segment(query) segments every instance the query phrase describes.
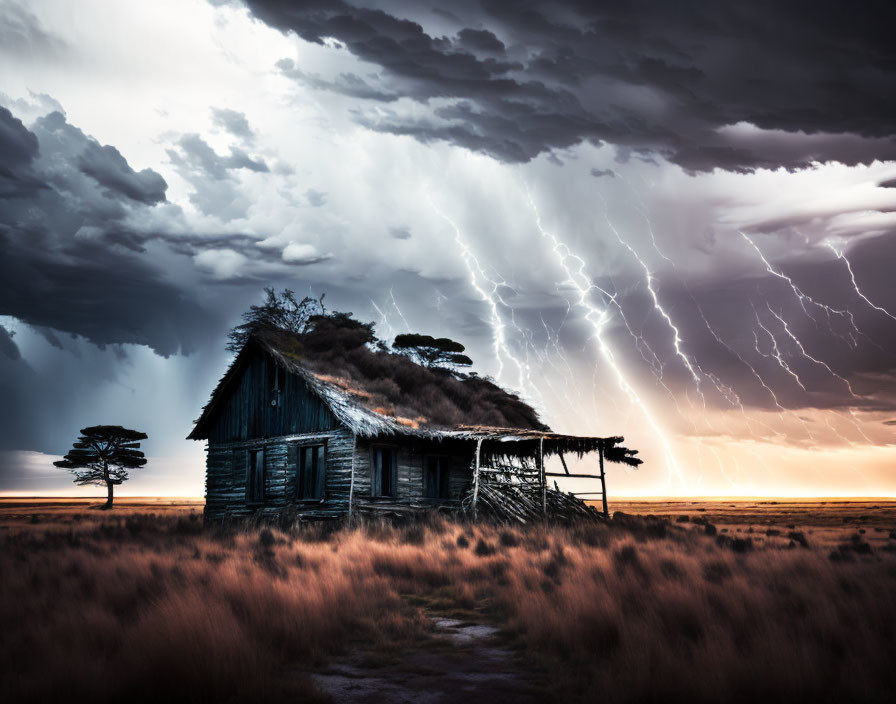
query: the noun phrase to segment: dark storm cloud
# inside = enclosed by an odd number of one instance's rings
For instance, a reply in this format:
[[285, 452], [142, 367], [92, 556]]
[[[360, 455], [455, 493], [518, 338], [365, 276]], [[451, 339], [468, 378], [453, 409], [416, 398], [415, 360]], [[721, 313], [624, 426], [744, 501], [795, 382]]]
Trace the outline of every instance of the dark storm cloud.
[[93, 178], [101, 185], [130, 199], [149, 205], [164, 201], [167, 184], [158, 173], [150, 169], [135, 172], [116, 148], [109, 146], [102, 146], [94, 142], [89, 142], [77, 161], [82, 172]]
[[[857, 9], [841, 2], [665, 2], [587, 3], [571, 0], [544, 5], [536, 3], [462, 2], [452, 6], [452, 15], [439, 14], [440, 26], [462, 23], [443, 36], [420, 25], [436, 16], [420, 4], [383, 3], [376, 9], [341, 2], [246, 0], [254, 15], [273, 27], [319, 44], [334, 38], [360, 59], [380, 68], [388, 89], [373, 96], [356, 81], [316, 79], [318, 87], [379, 101], [395, 93], [432, 106], [432, 116], [412, 119], [401, 113], [358, 114], [360, 122], [371, 129], [410, 136], [422, 141], [443, 140], [511, 162], [524, 162], [541, 153], [587, 141], [649, 150], [693, 171], [724, 169], [743, 172], [761, 167], [803, 168], [815, 161], [837, 160], [852, 164], [896, 157], [893, 116], [896, 112], [896, 44], [891, 37], [896, 11], [891, 3], [874, 2]], [[722, 128], [746, 122], [771, 133], [747, 134]]]
[[33, 326], [82, 336], [101, 346], [125, 342], [148, 345], [158, 353], [166, 355], [193, 348], [201, 331], [206, 327], [204, 312], [148, 258], [141, 255], [148, 241], [158, 236], [134, 230], [133, 222], [165, 198], [165, 181], [153, 170], [134, 171], [114, 147], [103, 147], [68, 122], [58, 111], [37, 120], [30, 131], [4, 108], [0, 108], [0, 121], [5, 159], [3, 176], [6, 196], [0, 203], [0, 314], [13, 316]]
[[0, 198], [28, 195], [45, 186], [34, 175], [31, 169], [31, 164], [38, 154], [39, 148], [37, 138], [5, 107], [0, 106], [0, 152], [3, 156], [0, 166]]

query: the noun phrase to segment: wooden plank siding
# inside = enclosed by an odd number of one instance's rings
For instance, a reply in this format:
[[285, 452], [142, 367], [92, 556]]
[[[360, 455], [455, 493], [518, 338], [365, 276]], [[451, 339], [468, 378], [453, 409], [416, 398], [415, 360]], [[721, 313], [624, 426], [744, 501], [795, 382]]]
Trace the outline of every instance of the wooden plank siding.
[[[238, 379], [234, 381], [222, 409], [218, 412], [209, 434], [209, 444], [232, 442], [257, 438], [268, 438], [337, 429], [339, 423], [323, 402], [309, 391], [305, 382], [299, 376], [287, 373], [276, 365], [269, 356], [258, 353], [250, 358]], [[279, 376], [279, 393], [275, 393], [273, 381], [275, 370]]]
[[[353, 434], [345, 428], [335, 430], [254, 440], [210, 444], [207, 451], [206, 496], [206, 517], [215, 521], [227, 517], [248, 517], [258, 513], [272, 514], [289, 507], [305, 518], [338, 518], [347, 514], [351, 479]], [[443, 506], [455, 508], [472, 481], [470, 457], [465, 454], [448, 454], [439, 444], [391, 438], [380, 440], [359, 439], [355, 451], [355, 506], [362, 513], [382, 511], [400, 512]], [[325, 444], [325, 489], [323, 501], [297, 501], [297, 452], [290, 452], [290, 447]], [[397, 450], [396, 497], [371, 497], [371, 461], [373, 448], [378, 445], [392, 446]], [[450, 499], [445, 500], [423, 498], [423, 470], [425, 458], [430, 455], [446, 457], [449, 474]], [[254, 450], [264, 451], [265, 483], [263, 503], [247, 503], [247, 481], [250, 452]]]
[[[210, 444], [207, 451], [206, 500], [205, 514], [208, 518], [243, 517], [280, 510], [292, 505], [299, 513], [315, 518], [332, 518], [341, 516], [347, 511], [351, 470], [352, 433], [344, 428], [324, 432], [227, 443]], [[297, 501], [297, 453], [290, 453], [289, 446], [326, 445], [324, 500]], [[250, 450], [264, 450], [265, 482], [264, 502], [258, 504], [248, 503], [246, 495], [247, 468]]]
[[[388, 437], [371, 439], [359, 437], [356, 450], [355, 505], [362, 514], [380, 511], [404, 512], [411, 510], [433, 508], [441, 505], [453, 508], [459, 507], [460, 500], [472, 482], [472, 451], [466, 452], [466, 448], [456, 445], [447, 446], [437, 442], [405, 438]], [[376, 497], [371, 494], [373, 463], [373, 449], [378, 446], [393, 447], [397, 452], [396, 485], [397, 493], [396, 497]], [[450, 496], [449, 500], [429, 499], [424, 497], [423, 471], [425, 458], [431, 455], [437, 455], [446, 458], [449, 471], [449, 484]]]

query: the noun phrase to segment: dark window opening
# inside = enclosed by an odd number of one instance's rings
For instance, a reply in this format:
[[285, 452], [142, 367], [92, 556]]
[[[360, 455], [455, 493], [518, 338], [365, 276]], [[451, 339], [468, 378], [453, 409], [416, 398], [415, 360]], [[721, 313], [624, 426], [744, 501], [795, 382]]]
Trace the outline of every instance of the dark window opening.
[[431, 499], [450, 499], [449, 470], [447, 458], [434, 456], [425, 457], [423, 482], [424, 496]]
[[373, 460], [372, 495], [377, 496], [383, 496], [392, 497], [396, 496], [396, 449], [385, 447], [380, 447], [373, 450]]
[[296, 483], [297, 499], [304, 500], [323, 499], [325, 494], [326, 466], [324, 445], [316, 445], [314, 446], [301, 446], [297, 448], [298, 456]]
[[264, 457], [264, 449], [252, 450], [248, 452], [247, 474], [246, 493], [247, 501], [251, 503], [260, 503], [264, 501], [265, 468]]

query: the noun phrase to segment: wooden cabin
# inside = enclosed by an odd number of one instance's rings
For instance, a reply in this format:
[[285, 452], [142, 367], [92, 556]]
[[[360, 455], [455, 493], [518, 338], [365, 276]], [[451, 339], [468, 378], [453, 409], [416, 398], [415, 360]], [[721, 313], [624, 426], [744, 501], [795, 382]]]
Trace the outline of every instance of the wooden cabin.
[[[389, 352], [362, 349], [355, 354], [388, 355], [390, 367], [425, 381], [426, 398], [415, 398], [413, 393], [403, 393], [398, 404], [382, 397], [383, 379], [351, 373], [337, 375], [324, 368], [302, 346], [300, 337], [272, 329], [252, 334], [212, 394], [188, 439], [208, 440], [205, 515], [210, 520], [258, 515], [275, 516], [287, 510], [304, 519], [340, 518], [373, 513], [397, 514], [432, 509], [477, 511], [481, 501], [491, 507], [503, 500], [490, 489], [502, 482], [531, 497], [545, 515], [556, 502], [559, 493], [547, 486], [552, 473], [545, 470], [545, 456], [597, 452], [611, 460], [639, 464], [634, 452], [620, 447], [621, 438], [598, 438], [558, 435], [539, 422], [532, 408], [491, 382], [470, 376], [478, 385], [489, 384], [489, 417], [468, 409], [472, 421], [495, 418], [494, 404], [520, 405], [531, 413], [513, 427], [448, 423], [444, 417], [449, 399], [456, 405], [464, 381], [445, 371], [427, 369]], [[528, 520], [534, 510], [530, 508], [510, 511], [509, 519]], [[605, 482], [602, 469], [597, 478], [606, 511]], [[453, 410], [450, 418], [456, 420], [460, 412]], [[506, 424], [508, 414], [497, 416]]]

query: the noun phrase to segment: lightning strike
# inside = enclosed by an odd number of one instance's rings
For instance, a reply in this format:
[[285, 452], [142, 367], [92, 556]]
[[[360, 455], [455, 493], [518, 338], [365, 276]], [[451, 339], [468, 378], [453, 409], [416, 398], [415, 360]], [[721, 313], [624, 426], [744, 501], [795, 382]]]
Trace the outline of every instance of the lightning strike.
[[792, 331], [784, 318], [773, 310], [768, 302], [765, 303], [769, 311], [782, 325], [785, 332], [793, 342], [804, 357], [819, 366], [823, 367], [833, 377], [844, 383], [851, 396], [857, 398], [848, 380], [833, 371], [829, 365], [813, 356], [808, 353], [798, 338]]
[[[498, 368], [495, 379], [500, 379], [504, 369], [504, 358], [508, 359], [518, 370], [520, 382], [520, 390], [525, 390], [525, 365], [517, 358], [508, 345], [504, 325], [498, 306], [498, 289], [501, 284], [490, 279], [479, 261], [467, 245], [457, 224], [434, 203], [427, 193], [427, 200], [434, 211], [451, 226], [455, 234], [455, 241], [461, 252], [462, 259], [468, 272], [471, 286], [486, 304], [489, 311], [489, 320], [493, 335], [493, 349]], [[538, 391], [531, 385], [528, 390], [531, 396], [538, 397]], [[492, 289], [488, 291], [481, 282], [486, 282]]]
[[[783, 356], [778, 346], [776, 337], [762, 322], [757, 311], [751, 302], [756, 321], [759, 326], [768, 336], [771, 343], [771, 356], [776, 359], [780, 367], [790, 375], [804, 392], [808, 392], [797, 373], [793, 371], [783, 358]], [[756, 343], [756, 350], [761, 356], [769, 357], [770, 355], [762, 352], [759, 348], [758, 338], [754, 330], [754, 339]]]
[[843, 261], [849, 274], [854, 291], [865, 303], [873, 309], [884, 314], [892, 320], [896, 321], [896, 317], [885, 308], [877, 305], [870, 300], [860, 289], [856, 280], [851, 264], [844, 254], [843, 250], [839, 249], [830, 243], [825, 243], [827, 247], [833, 251], [837, 258]]
[[399, 307], [395, 298], [393, 288], [390, 287], [389, 293], [391, 301], [392, 306], [402, 322], [406, 331], [410, 331], [411, 328], [407, 320]]
[[808, 303], [825, 312], [829, 320], [832, 314], [849, 321], [852, 330], [857, 334], [862, 334], [855, 323], [853, 314], [847, 309], [839, 309], [820, 303], [801, 290], [791, 278], [779, 270], [775, 269], [752, 239], [739, 229], [740, 234], [759, 256], [769, 273], [787, 283], [793, 292], [805, 314], [817, 324], [817, 320], [809, 311], [805, 304]]
[[661, 444], [667, 465], [671, 473], [686, 487], [686, 481], [673, 452], [669, 441], [643, 400], [628, 381], [619, 366], [611, 349], [604, 338], [604, 329], [611, 317], [607, 308], [600, 309], [590, 301], [591, 291], [598, 290], [605, 294], [608, 303], [615, 300], [615, 296], [610, 296], [591, 281], [585, 272], [586, 262], [555, 236], [544, 229], [535, 203], [530, 194], [528, 198], [530, 207], [534, 213], [536, 226], [542, 237], [550, 241], [554, 255], [568, 278], [563, 283], [571, 286], [578, 294], [577, 305], [584, 309], [585, 313], [584, 317], [592, 327], [599, 351], [606, 362], [613, 372], [619, 386], [632, 402], [641, 412]]

